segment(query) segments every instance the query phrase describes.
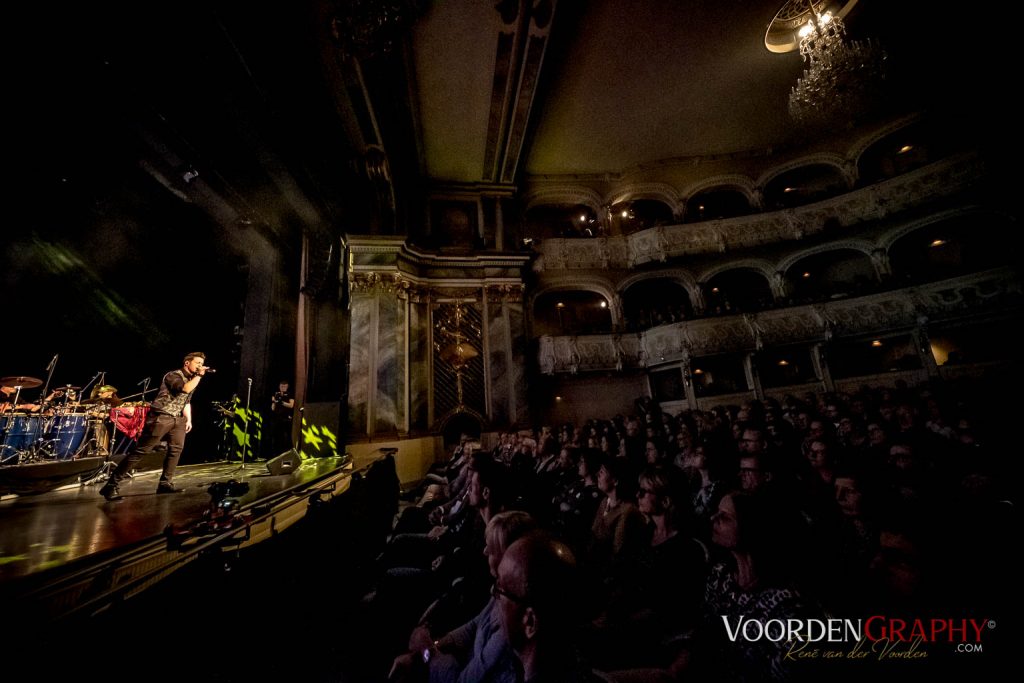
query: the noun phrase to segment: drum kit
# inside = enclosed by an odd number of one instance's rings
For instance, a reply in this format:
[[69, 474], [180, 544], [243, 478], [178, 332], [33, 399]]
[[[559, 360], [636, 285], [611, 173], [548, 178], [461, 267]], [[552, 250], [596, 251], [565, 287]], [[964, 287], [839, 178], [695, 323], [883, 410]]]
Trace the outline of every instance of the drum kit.
[[82, 387], [66, 385], [53, 390], [39, 403], [19, 402], [21, 391], [43, 386], [43, 381], [37, 378], [25, 376], [0, 377], [0, 386], [4, 392], [0, 396], [0, 466], [24, 465], [45, 462], [75, 460], [83, 457], [106, 456], [111, 454], [111, 432], [107, 425], [111, 421], [118, 430], [127, 432], [121, 423], [132, 423], [144, 418], [147, 409], [143, 401], [129, 402], [118, 397], [116, 387], [104, 384], [93, 387], [88, 399], [82, 399]]

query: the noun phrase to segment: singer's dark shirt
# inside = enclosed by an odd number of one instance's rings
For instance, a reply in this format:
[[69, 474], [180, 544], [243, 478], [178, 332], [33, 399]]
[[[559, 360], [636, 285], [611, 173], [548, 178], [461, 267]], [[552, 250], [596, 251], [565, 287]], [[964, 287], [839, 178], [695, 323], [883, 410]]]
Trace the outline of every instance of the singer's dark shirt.
[[187, 381], [184, 371], [179, 369], [169, 372], [164, 376], [158, 393], [151, 405], [154, 410], [176, 417], [182, 416], [185, 405], [189, 404], [193, 392], [184, 392], [184, 386]]

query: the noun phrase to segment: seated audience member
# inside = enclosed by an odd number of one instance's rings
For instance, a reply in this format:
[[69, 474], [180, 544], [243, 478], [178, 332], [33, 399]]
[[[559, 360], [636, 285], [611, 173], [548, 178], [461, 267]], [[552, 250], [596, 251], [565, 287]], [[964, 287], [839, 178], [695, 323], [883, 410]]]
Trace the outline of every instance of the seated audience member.
[[690, 513], [700, 533], [705, 534], [713, 512], [711, 505], [720, 482], [712, 477], [710, 465], [708, 461], [706, 446], [700, 445], [692, 449], [688, 455], [683, 458], [681, 469], [689, 482], [689, 497]]
[[[381, 564], [387, 569], [379, 578], [377, 589], [367, 596], [367, 602], [376, 605], [377, 613], [390, 613], [395, 626], [399, 626], [403, 618], [411, 613], [419, 615], [438, 594], [447, 591], [448, 598], [436, 611], [452, 621], [446, 623], [460, 623], [478, 610], [486, 600], [487, 570], [482, 560], [485, 527], [491, 517], [504, 509], [508, 497], [506, 469], [486, 453], [476, 452], [469, 466], [470, 473], [464, 514], [450, 526], [435, 526], [426, 534], [404, 534], [394, 537], [382, 555]], [[458, 590], [450, 589], [456, 579], [463, 579], [457, 583]]]
[[502, 558], [494, 588], [503, 631], [522, 666], [524, 683], [586, 683], [602, 680], [580, 661], [575, 645], [576, 628], [579, 614], [576, 592], [579, 586], [575, 558], [568, 546], [541, 532], [535, 532], [520, 539], [510, 546]]
[[680, 483], [673, 481], [672, 470], [651, 468], [639, 475], [638, 510], [649, 522], [649, 542], [641, 558], [643, 608], [651, 611], [657, 618], [663, 631], [677, 631], [691, 624], [695, 619], [707, 571], [707, 549], [689, 533], [689, 528], [680, 524], [686, 519], [676, 502], [680, 495]]
[[644, 521], [633, 502], [636, 478], [626, 460], [617, 458], [603, 464], [598, 473], [598, 487], [605, 496], [595, 515], [591, 529], [588, 570], [608, 581], [628, 581], [635, 569], [635, 564], [645, 543]]
[[856, 607], [862, 604], [867, 583], [868, 566], [875, 554], [878, 546], [878, 522], [875, 512], [879, 504], [877, 488], [865, 469], [849, 467], [838, 468], [834, 480], [834, 494], [840, 517], [836, 527], [837, 537], [832, 544], [836, 551], [834, 572], [830, 572], [829, 585], [821, 585], [822, 594], [826, 596], [830, 607]]
[[597, 480], [602, 464], [608, 461], [608, 457], [602, 452], [595, 449], [584, 449], [581, 454], [577, 471], [578, 478], [565, 492], [554, 501], [556, 508], [554, 512], [555, 529], [568, 544], [578, 553], [585, 549], [590, 538], [591, 529], [598, 507], [604, 499], [604, 495], [598, 486]]
[[772, 624], [785, 624], [787, 619], [806, 616], [803, 599], [792, 581], [792, 568], [788, 563], [796, 560], [793, 550], [799, 542], [793, 532], [794, 526], [772, 498], [764, 493], [753, 494], [737, 490], [723, 496], [713, 520], [713, 542], [729, 553], [729, 561], [717, 564], [711, 569], [705, 589], [704, 624], [700, 633], [700, 642], [695, 642], [687, 654], [677, 659], [674, 669], [679, 676], [690, 667], [700, 667], [712, 680], [785, 680], [790, 676], [789, 665], [785, 658], [788, 646], [778, 633], [770, 632], [771, 638], [730, 640], [724, 637], [723, 617], [735, 624], [740, 617], [760, 622], [770, 629]]
[[[517, 683], [519, 665], [501, 627], [496, 598], [492, 596], [481, 611], [467, 623], [435, 639], [429, 624], [422, 624], [413, 631], [409, 641], [410, 652], [397, 657], [393, 665], [389, 680], [428, 680], [434, 683]], [[528, 513], [520, 511], [506, 511], [493, 516], [487, 525], [485, 553], [492, 577], [496, 578], [498, 566], [508, 546], [527, 533], [535, 529], [535, 523]]]
[[769, 485], [772, 479], [772, 472], [764, 466], [762, 457], [758, 455], [745, 455], [740, 456], [739, 463], [739, 480], [740, 488], [746, 492], [753, 493], [761, 490], [768, 485]]
[[607, 609], [593, 625], [590, 648], [591, 658], [603, 668], [618, 669], [627, 666], [667, 665], [674, 653], [664, 648], [664, 643], [689, 630], [698, 620], [707, 570], [706, 548], [677, 522], [682, 516], [676, 503], [681, 484], [673, 480], [680, 476], [675, 469], [649, 468], [639, 476], [638, 509], [648, 521], [648, 544], [642, 553], [636, 578], [632, 585], [621, 587]]

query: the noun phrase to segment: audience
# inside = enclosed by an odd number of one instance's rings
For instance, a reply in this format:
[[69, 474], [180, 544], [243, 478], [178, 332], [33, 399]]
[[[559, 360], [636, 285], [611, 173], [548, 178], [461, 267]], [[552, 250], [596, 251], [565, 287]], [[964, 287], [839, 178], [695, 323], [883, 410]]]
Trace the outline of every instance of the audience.
[[[793, 664], [784, 660], [786, 641], [732, 642], [723, 637], [722, 616], [762, 619], [832, 615], [856, 617], [871, 608], [920, 608], [938, 599], [940, 582], [953, 570], [973, 579], [941, 592], [943, 604], [998, 603], [998, 597], [961, 550], [993, 558], [1002, 575], [1013, 504], [1000, 485], [1006, 472], [976, 416], [986, 414], [965, 397], [931, 385], [914, 391], [903, 385], [894, 389], [863, 388], [853, 394], [810, 394], [669, 415], [648, 397], [635, 402], [635, 414], [504, 433], [490, 452], [462, 437], [456, 455], [430, 478], [435, 487], [400, 518], [380, 570], [405, 587], [398, 594], [412, 606], [435, 602], [408, 639], [409, 649], [394, 660], [394, 675], [410, 681], [581, 681], [605, 670], [604, 680], [765, 680], [791, 677]], [[488, 574], [473, 568], [483, 549], [495, 584], [489, 602], [483, 589]], [[426, 534], [401, 533], [416, 520], [435, 523]], [[963, 532], [943, 544], [935, 543], [943, 527]], [[444, 579], [410, 583], [410, 577], [425, 574]]]

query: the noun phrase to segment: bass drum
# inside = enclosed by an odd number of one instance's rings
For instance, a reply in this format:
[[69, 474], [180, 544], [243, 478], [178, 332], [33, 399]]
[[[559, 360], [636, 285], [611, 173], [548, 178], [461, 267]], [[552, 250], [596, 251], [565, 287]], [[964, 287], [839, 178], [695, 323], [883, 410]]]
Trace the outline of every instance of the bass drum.
[[70, 460], [76, 458], [83, 446], [88, 429], [89, 416], [85, 413], [69, 413], [57, 416], [49, 420], [43, 440], [43, 449], [45, 457], [54, 458], [58, 460]]
[[0, 416], [0, 465], [17, 465], [21, 454], [31, 449], [39, 439], [42, 429], [43, 418], [38, 415], [21, 414], [15, 413]]

